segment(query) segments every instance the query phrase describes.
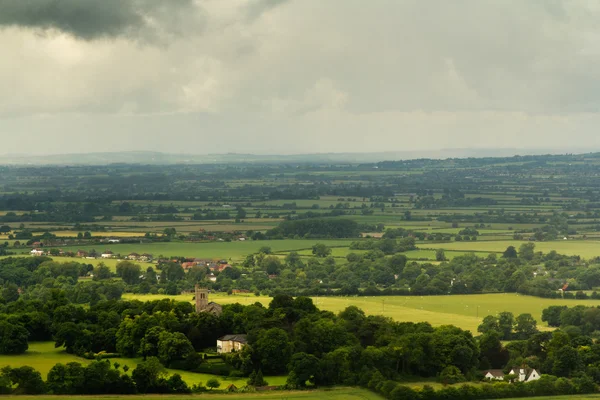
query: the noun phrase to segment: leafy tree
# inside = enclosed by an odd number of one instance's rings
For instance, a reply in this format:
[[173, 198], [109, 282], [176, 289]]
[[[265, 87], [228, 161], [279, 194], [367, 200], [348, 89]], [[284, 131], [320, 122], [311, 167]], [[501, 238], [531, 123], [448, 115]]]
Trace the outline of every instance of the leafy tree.
[[1, 291], [1, 296], [4, 301], [8, 303], [9, 302], [13, 302], [18, 300], [20, 295], [19, 293], [19, 289], [17, 285], [13, 283], [7, 283]]
[[480, 367], [486, 369], [491, 368], [495, 368], [499, 369], [504, 367], [509, 360], [509, 353], [503, 347], [500, 340], [500, 333], [496, 331], [491, 331], [480, 336], [479, 340], [480, 354]]
[[124, 282], [130, 285], [133, 285], [138, 283], [140, 279], [141, 273], [141, 268], [139, 264], [135, 264], [130, 261], [120, 261], [116, 266], [116, 271], [118, 276], [122, 278]]
[[314, 384], [315, 380], [315, 375], [317, 372], [314, 367], [319, 364], [319, 359], [313, 355], [301, 352], [293, 355], [288, 366], [289, 375], [287, 381], [288, 384], [295, 387], [306, 387], [306, 382], [308, 381]]
[[570, 346], [563, 346], [553, 353], [552, 359], [554, 360], [552, 368], [552, 373], [557, 376], [562, 377], [569, 377], [574, 373], [582, 368], [582, 363], [581, 358], [577, 350]]
[[499, 330], [502, 335], [502, 340], [510, 340], [512, 332], [515, 322], [513, 314], [510, 312], [501, 312], [498, 317], [498, 326]]
[[533, 243], [524, 243], [519, 248], [519, 250], [518, 254], [519, 258], [529, 261], [533, 259], [534, 255], [535, 244]]
[[283, 268], [283, 266], [279, 258], [275, 256], [268, 256], [264, 258], [264, 259], [261, 263], [261, 268], [262, 268], [270, 275], [276, 275], [280, 273], [280, 272]]
[[506, 250], [503, 253], [503, 258], [512, 259], [517, 258], [517, 252], [514, 246], [508, 246]]
[[158, 353], [159, 360], [165, 365], [169, 366], [176, 361], [184, 360], [195, 353], [193, 346], [187, 337], [183, 334], [179, 332], [172, 333], [165, 331], [159, 334]]
[[285, 258], [285, 262], [290, 268], [295, 269], [301, 265], [302, 263], [300, 255], [295, 251], [291, 251]]
[[568, 306], [550, 306], [544, 309], [542, 313], [542, 321], [547, 322], [549, 326], [556, 327], [560, 326], [561, 324], [560, 316], [563, 311], [567, 310]]
[[166, 388], [168, 393], [175, 393], [184, 394], [191, 393], [191, 390], [187, 384], [182, 378], [181, 375], [176, 373], [169, 377], [166, 381]]
[[514, 328], [515, 332], [520, 339], [526, 339], [538, 332], [536, 320], [533, 318], [531, 314], [525, 313], [527, 314], [521, 314], [515, 318], [515, 323]]
[[271, 247], [267, 246], [262, 246], [259, 250], [258, 252], [264, 254], [272, 254], [272, 250]]
[[445, 261], [447, 260], [445, 254], [444, 250], [442, 249], [438, 249], [436, 252], [436, 261]]
[[132, 377], [135, 383], [137, 388], [140, 393], [149, 393], [158, 392], [161, 385], [167, 375], [167, 373], [164, 367], [156, 357], [149, 357], [146, 361], [139, 363], [132, 373]]
[[6, 320], [2, 321], [0, 319], [0, 354], [21, 354], [27, 351], [28, 347], [28, 339], [29, 333], [22, 325], [9, 323]]
[[40, 373], [30, 366], [24, 366], [16, 368], [4, 367], [1, 371], [1, 373], [9, 378], [12, 386], [14, 387], [13, 394], [28, 394], [33, 395], [45, 393], [46, 389]]
[[259, 387], [268, 385], [268, 382], [264, 380], [263, 374], [261, 369], [257, 370], [259, 371], [254, 371], [250, 374], [249, 379], [247, 382], [248, 385], [253, 386]]
[[168, 237], [172, 237], [176, 235], [177, 233], [177, 232], [176, 228], [172, 227], [168, 227], [163, 230], [163, 234], [167, 236]]
[[255, 266], [255, 259], [253, 254], [248, 254], [250, 255], [247, 255], [242, 265], [246, 268], [251, 268]]
[[82, 393], [84, 392], [85, 380], [85, 369], [80, 363], [72, 362], [65, 365], [60, 363], [51, 368], [48, 374], [46, 383], [49, 391], [55, 394], [63, 394], [72, 395]]
[[451, 365], [444, 368], [441, 372], [439, 376], [439, 381], [446, 385], [449, 384], [453, 384], [465, 381], [465, 378], [461, 372], [456, 366]]
[[93, 273], [94, 275], [93, 280], [101, 280], [110, 279], [111, 275], [111, 271], [109, 267], [107, 266], [102, 262], [101, 262], [94, 268]]
[[260, 331], [255, 342], [251, 344], [254, 351], [254, 356], [262, 370], [269, 374], [278, 374], [286, 370], [288, 364], [291, 356], [291, 344], [287, 333], [283, 330], [279, 328], [273, 328]]
[[492, 315], [487, 315], [489, 316], [484, 317], [482, 322], [481, 323], [477, 328], [477, 332], [482, 333], [499, 332], [497, 333], [501, 333], [500, 326], [498, 323], [498, 318], [497, 318]]
[[213, 389], [219, 388], [221, 385], [220, 381], [218, 379], [214, 378], [211, 378], [207, 380], [206, 386], [212, 390]]
[[240, 220], [246, 218], [247, 212], [241, 207], [237, 207], [236, 219]]
[[331, 248], [322, 243], [318, 243], [312, 246], [312, 254], [316, 256], [317, 257], [324, 258], [331, 254]]

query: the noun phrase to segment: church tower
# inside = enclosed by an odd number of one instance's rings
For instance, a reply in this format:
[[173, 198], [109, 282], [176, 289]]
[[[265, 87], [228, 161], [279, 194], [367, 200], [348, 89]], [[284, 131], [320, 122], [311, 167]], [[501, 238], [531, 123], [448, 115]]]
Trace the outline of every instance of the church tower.
[[196, 312], [198, 313], [203, 311], [207, 309], [208, 305], [208, 289], [206, 288], [201, 288], [197, 283], [195, 286], [195, 292]]

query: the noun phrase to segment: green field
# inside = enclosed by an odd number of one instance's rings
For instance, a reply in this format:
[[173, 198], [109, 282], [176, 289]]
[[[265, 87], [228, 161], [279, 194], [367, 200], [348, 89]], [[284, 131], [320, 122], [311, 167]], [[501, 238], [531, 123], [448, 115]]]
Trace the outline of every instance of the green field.
[[[544, 400], [548, 399], [557, 400], [579, 400], [596, 399], [600, 399], [600, 394], [586, 394], [584, 395], [576, 395], [554, 396], [547, 396], [533, 397], [529, 397], [526, 399], [537, 400]], [[509, 398], [505, 400], [515, 400], [522, 399], [524, 398]]]
[[60, 247], [66, 251], [76, 251], [80, 249], [87, 251], [94, 249], [99, 252], [106, 250], [110, 250], [123, 256], [133, 252], [142, 253], [149, 253], [156, 257], [162, 255], [167, 257], [172, 256], [181, 256], [212, 259], [219, 258], [236, 260], [242, 259], [248, 254], [257, 252], [261, 247], [266, 246], [271, 247], [273, 252], [281, 252], [305, 249], [311, 248], [315, 243], [324, 243], [331, 247], [340, 246], [349, 246], [352, 240], [316, 240], [275, 240], [253, 241], [220, 242], [198, 243], [185, 243], [177, 242], [137, 244], [107, 244], [88, 246], [84, 246]]
[[[313, 300], [319, 308], [335, 312], [339, 312], [352, 305], [356, 306], [364, 310], [366, 314], [377, 315], [384, 315], [398, 321], [428, 322], [435, 326], [451, 324], [475, 332], [483, 317], [497, 314], [504, 311], [512, 312], [515, 316], [525, 313], [530, 313], [538, 322], [539, 328], [544, 328], [544, 324], [541, 320], [542, 310], [552, 305], [566, 305], [571, 307], [576, 305], [599, 306], [600, 300], [549, 299], [520, 295], [512, 294], [489, 294], [434, 296], [389, 296], [367, 297], [314, 297]], [[271, 297], [248, 295], [231, 295], [217, 294], [211, 296], [211, 300], [223, 304], [239, 303], [245, 305], [250, 305], [257, 301], [267, 306], [271, 300]], [[182, 301], [192, 301], [192, 295], [167, 296], [163, 295], [142, 295], [124, 294], [124, 299], [138, 299], [144, 301], [155, 300], [167, 297]]]
[[184, 395], [138, 395], [110, 396], [106, 395], [102, 396], [49, 396], [45, 395], [35, 396], [3, 396], [4, 399], [35, 400], [56, 400], [64, 398], [72, 398], [78, 400], [87, 400], [110, 399], [118, 400], [123, 399], [144, 399], [171, 400], [200, 399], [204, 398], [215, 399], [240, 399], [283, 400], [281, 399], [318, 400], [328, 399], [335, 400], [378, 400], [383, 398], [376, 394], [364, 389], [356, 388], [334, 388], [320, 390], [299, 392], [295, 391], [277, 391], [258, 393], [250, 393], [238, 394], [234, 393], [222, 394]]

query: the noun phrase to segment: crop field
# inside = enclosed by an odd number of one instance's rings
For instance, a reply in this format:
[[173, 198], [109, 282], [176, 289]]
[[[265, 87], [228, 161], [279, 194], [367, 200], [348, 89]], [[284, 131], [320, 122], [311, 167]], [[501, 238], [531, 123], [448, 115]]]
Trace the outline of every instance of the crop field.
[[[570, 307], [577, 305], [600, 306], [600, 300], [549, 299], [513, 294], [498, 294], [453, 295], [443, 296], [402, 296], [352, 297], [313, 297], [313, 301], [319, 308], [337, 313], [349, 306], [356, 306], [364, 310], [367, 315], [384, 315], [397, 321], [418, 322], [429, 322], [434, 326], [447, 325], [451, 324], [475, 333], [484, 316], [497, 314], [504, 311], [512, 312], [515, 316], [525, 313], [530, 313], [538, 321], [538, 327], [543, 329], [545, 325], [541, 320], [542, 310], [553, 305], [566, 305]], [[236, 295], [215, 294], [210, 297], [212, 301], [222, 304], [238, 303], [248, 305], [259, 302], [266, 306], [270, 303], [271, 298], [266, 296], [256, 296], [252, 294]], [[157, 300], [167, 297], [182, 301], [192, 302], [193, 294], [175, 296], [124, 294], [123, 299], [137, 299], [143, 301]]]
[[[147, 394], [143, 395], [103, 396], [50, 396], [46, 395], [34, 396], [3, 396], [4, 399], [33, 400], [56, 400], [64, 398], [71, 398], [77, 400], [87, 400], [110, 399], [115, 400], [138, 399], [176, 400], [202, 399], [206, 398], [220, 400], [224, 399], [237, 400], [253, 400], [257, 399], [264, 400], [341, 400], [379, 400], [383, 398], [376, 394], [367, 390], [359, 388], [333, 388], [329, 389], [301, 391], [279, 391], [256, 393], [239, 393], [217, 394], [187, 395], [151, 395]], [[224, 385], [219, 389], [224, 389]]]
[[[558, 241], [539, 242], [535, 242], [535, 250], [547, 253], [555, 249], [559, 254], [574, 255], [578, 255], [585, 259], [589, 259], [600, 256], [600, 241], [588, 240], [556, 240]], [[418, 247], [425, 248], [441, 248], [445, 250], [450, 250], [495, 252], [503, 252], [509, 246], [514, 246], [517, 250], [522, 243], [530, 243], [526, 241], [506, 240], [499, 241], [454, 242], [444, 243], [428, 243], [419, 244]]]

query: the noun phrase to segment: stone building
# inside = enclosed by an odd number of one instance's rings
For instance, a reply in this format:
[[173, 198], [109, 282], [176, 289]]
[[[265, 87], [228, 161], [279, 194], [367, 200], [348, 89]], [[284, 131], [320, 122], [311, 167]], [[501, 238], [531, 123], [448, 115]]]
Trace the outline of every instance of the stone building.
[[217, 316], [220, 316], [222, 313], [222, 306], [214, 302], [209, 302], [209, 292], [207, 288], [202, 288], [197, 284], [195, 287], [195, 309], [197, 313], [203, 312], [207, 312]]

